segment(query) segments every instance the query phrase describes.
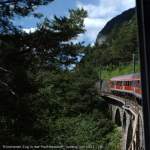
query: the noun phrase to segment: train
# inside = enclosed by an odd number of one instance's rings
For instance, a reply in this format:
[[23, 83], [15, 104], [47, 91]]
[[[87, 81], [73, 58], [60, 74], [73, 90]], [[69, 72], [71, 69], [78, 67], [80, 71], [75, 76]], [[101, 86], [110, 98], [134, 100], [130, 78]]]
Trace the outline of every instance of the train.
[[111, 93], [115, 94], [116, 95], [131, 97], [133, 98], [133, 97], [137, 99], [137, 101], [141, 103], [142, 95], [141, 82], [141, 78], [139, 73], [135, 73], [131, 74], [118, 76], [111, 78], [109, 82], [110, 86], [110, 89]]

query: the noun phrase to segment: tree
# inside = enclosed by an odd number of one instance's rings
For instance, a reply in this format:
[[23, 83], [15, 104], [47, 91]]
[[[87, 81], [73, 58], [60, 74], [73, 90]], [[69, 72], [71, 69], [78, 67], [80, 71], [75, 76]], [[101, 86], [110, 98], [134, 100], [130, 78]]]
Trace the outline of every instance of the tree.
[[[16, 28], [10, 20], [10, 19], [16, 15], [27, 16], [31, 11], [32, 13], [35, 8], [36, 7], [40, 5], [44, 5], [49, 4], [47, 3], [54, 1], [52, 0], [1, 0], [0, 3], [0, 32], [5, 34], [8, 33], [12, 33], [17, 30], [16, 29]], [[35, 17], [40, 15], [37, 14], [33, 14]]]
[[[78, 140], [82, 144], [87, 144], [92, 138], [92, 144], [96, 140], [99, 145], [99, 135], [103, 136], [113, 129], [113, 124], [109, 127], [105, 126], [109, 121], [101, 119], [102, 123], [97, 123], [98, 118], [103, 115], [94, 110], [100, 106], [107, 109], [107, 105], [96, 105], [99, 101], [95, 87], [95, 83], [97, 79], [95, 71], [95, 63], [91, 57], [93, 56], [93, 48], [89, 47], [84, 47], [82, 43], [75, 44], [71, 41], [76, 38], [80, 34], [85, 32], [84, 25], [84, 19], [88, 14], [82, 9], [78, 9], [76, 10], [70, 10], [68, 17], [59, 17], [55, 16], [52, 20], [45, 19], [43, 23], [39, 25], [37, 30], [33, 33], [28, 34], [15, 29], [12, 34], [4, 34], [0, 35], [1, 42], [0, 45], [0, 78], [0, 93], [1, 97], [0, 104], [0, 119], [1, 123], [0, 140], [3, 145], [20, 145], [24, 144], [31, 145], [66, 144], [77, 144]], [[32, 6], [36, 6], [47, 3], [51, 0], [33, 1], [31, 5], [30, 1], [15, 1], [13, 5], [12, 13], [5, 15], [12, 18], [14, 14], [18, 14], [24, 16], [32, 12], [33, 8]], [[0, 4], [2, 7], [14, 1], [7, 0]], [[77, 60], [81, 54], [83, 58], [81, 62]], [[83, 137], [88, 136], [90, 133], [90, 138], [83, 139]], [[102, 126], [105, 129], [97, 132]], [[7, 27], [11, 27], [7, 19]], [[77, 133], [75, 137], [72, 137], [74, 133]], [[79, 124], [77, 128], [75, 127], [76, 123]], [[67, 135], [64, 139], [64, 132]], [[71, 66], [75, 64], [75, 69]], [[83, 131], [81, 136], [79, 131]], [[72, 138], [68, 139], [71, 134]], [[23, 4], [23, 8], [19, 5]], [[88, 52], [84, 51], [88, 48]], [[89, 115], [87, 118], [83, 116]], [[1, 16], [3, 20], [3, 13]], [[62, 121], [69, 121], [65, 123]], [[83, 132], [85, 126], [86, 130]], [[91, 127], [93, 131], [91, 133]], [[73, 133], [71, 132], [73, 128]], [[65, 144], [65, 139], [67, 140]]]
[[[35, 144], [44, 143], [48, 141], [50, 136], [49, 131], [49, 123], [50, 119], [49, 117], [50, 113], [49, 109], [45, 109], [50, 106], [46, 104], [49, 103], [46, 99], [41, 99], [38, 95], [39, 89], [41, 89], [40, 82], [37, 82], [36, 79], [37, 73], [39, 73], [39, 69], [43, 70], [47, 68], [52, 70], [60, 70], [64, 71], [64, 65], [66, 69], [70, 64], [75, 63], [78, 55], [81, 44], [73, 44], [70, 40], [77, 37], [81, 33], [85, 32], [83, 22], [86, 12], [83, 10], [70, 10], [70, 14], [69, 17], [63, 17], [59, 18], [55, 16], [54, 20], [50, 21], [46, 19], [43, 24], [39, 25], [38, 30], [34, 33], [29, 34], [18, 31], [11, 34], [2, 34], [1, 37], [0, 53], [1, 57], [0, 63], [1, 69], [1, 81], [0, 83], [1, 87], [0, 91], [1, 97], [1, 122], [3, 119], [1, 130], [1, 134], [0, 138], [3, 144]], [[40, 106], [47, 106], [43, 108]]]
[[75, 44], [70, 40], [76, 39], [79, 34], [80, 34], [85, 32], [84, 25], [84, 19], [87, 15], [86, 11], [78, 9], [76, 10], [69, 10], [69, 16], [67, 17], [63, 17], [57, 18], [59, 17], [54, 16], [53, 20], [51, 21], [46, 18], [43, 23], [39, 25], [37, 30], [36, 32], [29, 35], [25, 35], [24, 40], [25, 46], [29, 48], [23, 52], [26, 52], [31, 51], [38, 57], [42, 67], [49, 67], [50, 69], [55, 68], [68, 68], [71, 64], [75, 64], [79, 61], [77, 61], [79, 55], [82, 48], [82, 44], [81, 43]]

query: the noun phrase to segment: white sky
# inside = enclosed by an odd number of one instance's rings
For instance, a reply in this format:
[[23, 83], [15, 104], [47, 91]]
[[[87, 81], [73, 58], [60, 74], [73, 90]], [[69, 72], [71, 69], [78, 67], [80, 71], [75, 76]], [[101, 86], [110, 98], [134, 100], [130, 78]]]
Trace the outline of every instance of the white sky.
[[[88, 17], [84, 19], [86, 20], [84, 22], [86, 30], [87, 30], [85, 34], [78, 36], [80, 37], [76, 40], [79, 41], [85, 41], [86, 44], [91, 43], [89, 44], [93, 44], [94, 43], [99, 32], [110, 19], [118, 15], [124, 11], [130, 8], [135, 7], [135, 0], [55, 0], [54, 2], [47, 6], [42, 6], [38, 9], [35, 11], [40, 12], [41, 12], [45, 14], [45, 16], [50, 18], [55, 14], [58, 16], [65, 15], [67, 14], [69, 7], [70, 9], [79, 8], [84, 8], [88, 13]], [[31, 16], [21, 19], [20, 17], [17, 21], [17, 18], [15, 22], [17, 25], [22, 25], [25, 31], [30, 32], [34, 31], [36, 27], [37, 20], [35, 20]]]

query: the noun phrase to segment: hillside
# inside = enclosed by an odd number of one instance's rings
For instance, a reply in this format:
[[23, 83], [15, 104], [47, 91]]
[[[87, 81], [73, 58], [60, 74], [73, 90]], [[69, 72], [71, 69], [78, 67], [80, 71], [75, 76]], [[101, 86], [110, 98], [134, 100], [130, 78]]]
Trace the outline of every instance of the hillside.
[[[134, 72], [127, 68], [133, 68], [133, 53], [135, 56], [135, 64], [139, 64], [139, 50], [138, 52], [137, 26], [136, 17], [134, 8], [133, 8], [126, 11], [114, 18], [110, 20], [100, 32], [99, 32], [93, 52], [92, 51], [88, 57], [89, 61], [94, 62], [96, 65], [96, 70], [104, 71], [109, 72], [113, 71], [117, 69], [121, 66], [127, 67], [126, 72], [124, 72], [124, 74], [128, 74]], [[139, 65], [138, 66], [137, 71], [139, 71]], [[108, 78], [108, 77], [109, 76], [105, 77]]]
[[109, 21], [108, 22], [104, 27], [99, 33], [97, 37], [96, 42], [97, 44], [101, 44], [101, 42], [104, 38], [105, 37], [109, 34], [111, 33], [114, 28], [120, 28], [124, 23], [130, 21], [128, 20], [132, 19], [135, 14], [135, 8], [131, 8], [131, 9], [125, 11], [119, 15], [113, 18]]

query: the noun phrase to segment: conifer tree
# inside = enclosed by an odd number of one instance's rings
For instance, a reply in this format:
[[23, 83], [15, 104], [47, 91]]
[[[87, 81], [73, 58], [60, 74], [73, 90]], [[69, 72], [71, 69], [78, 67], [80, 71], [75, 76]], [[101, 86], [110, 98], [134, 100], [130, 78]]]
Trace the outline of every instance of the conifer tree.
[[[50, 137], [50, 130], [49, 123], [50, 119], [49, 116], [51, 111], [48, 104], [50, 99], [41, 99], [38, 95], [40, 88], [41, 83], [35, 81], [39, 69], [49, 69], [52, 71], [57, 69], [60, 70], [68, 69], [69, 65], [77, 62], [77, 57], [79, 53], [81, 48], [81, 44], [74, 44], [70, 40], [76, 38], [79, 34], [84, 32], [84, 26], [83, 21], [86, 16], [86, 12], [83, 10], [70, 10], [70, 14], [69, 17], [61, 17], [59, 18], [55, 16], [52, 21], [45, 19], [43, 24], [39, 25], [38, 30], [34, 33], [27, 34], [17, 30], [11, 34], [1, 34], [0, 39], [1, 37], [0, 54], [1, 58], [0, 63], [1, 78], [0, 82], [1, 108], [0, 110], [1, 129], [0, 139], [3, 144], [34, 144], [45, 143], [49, 141]], [[19, 12], [14, 10], [14, 13], [19, 13]], [[38, 5], [42, 3], [38, 3]]]

